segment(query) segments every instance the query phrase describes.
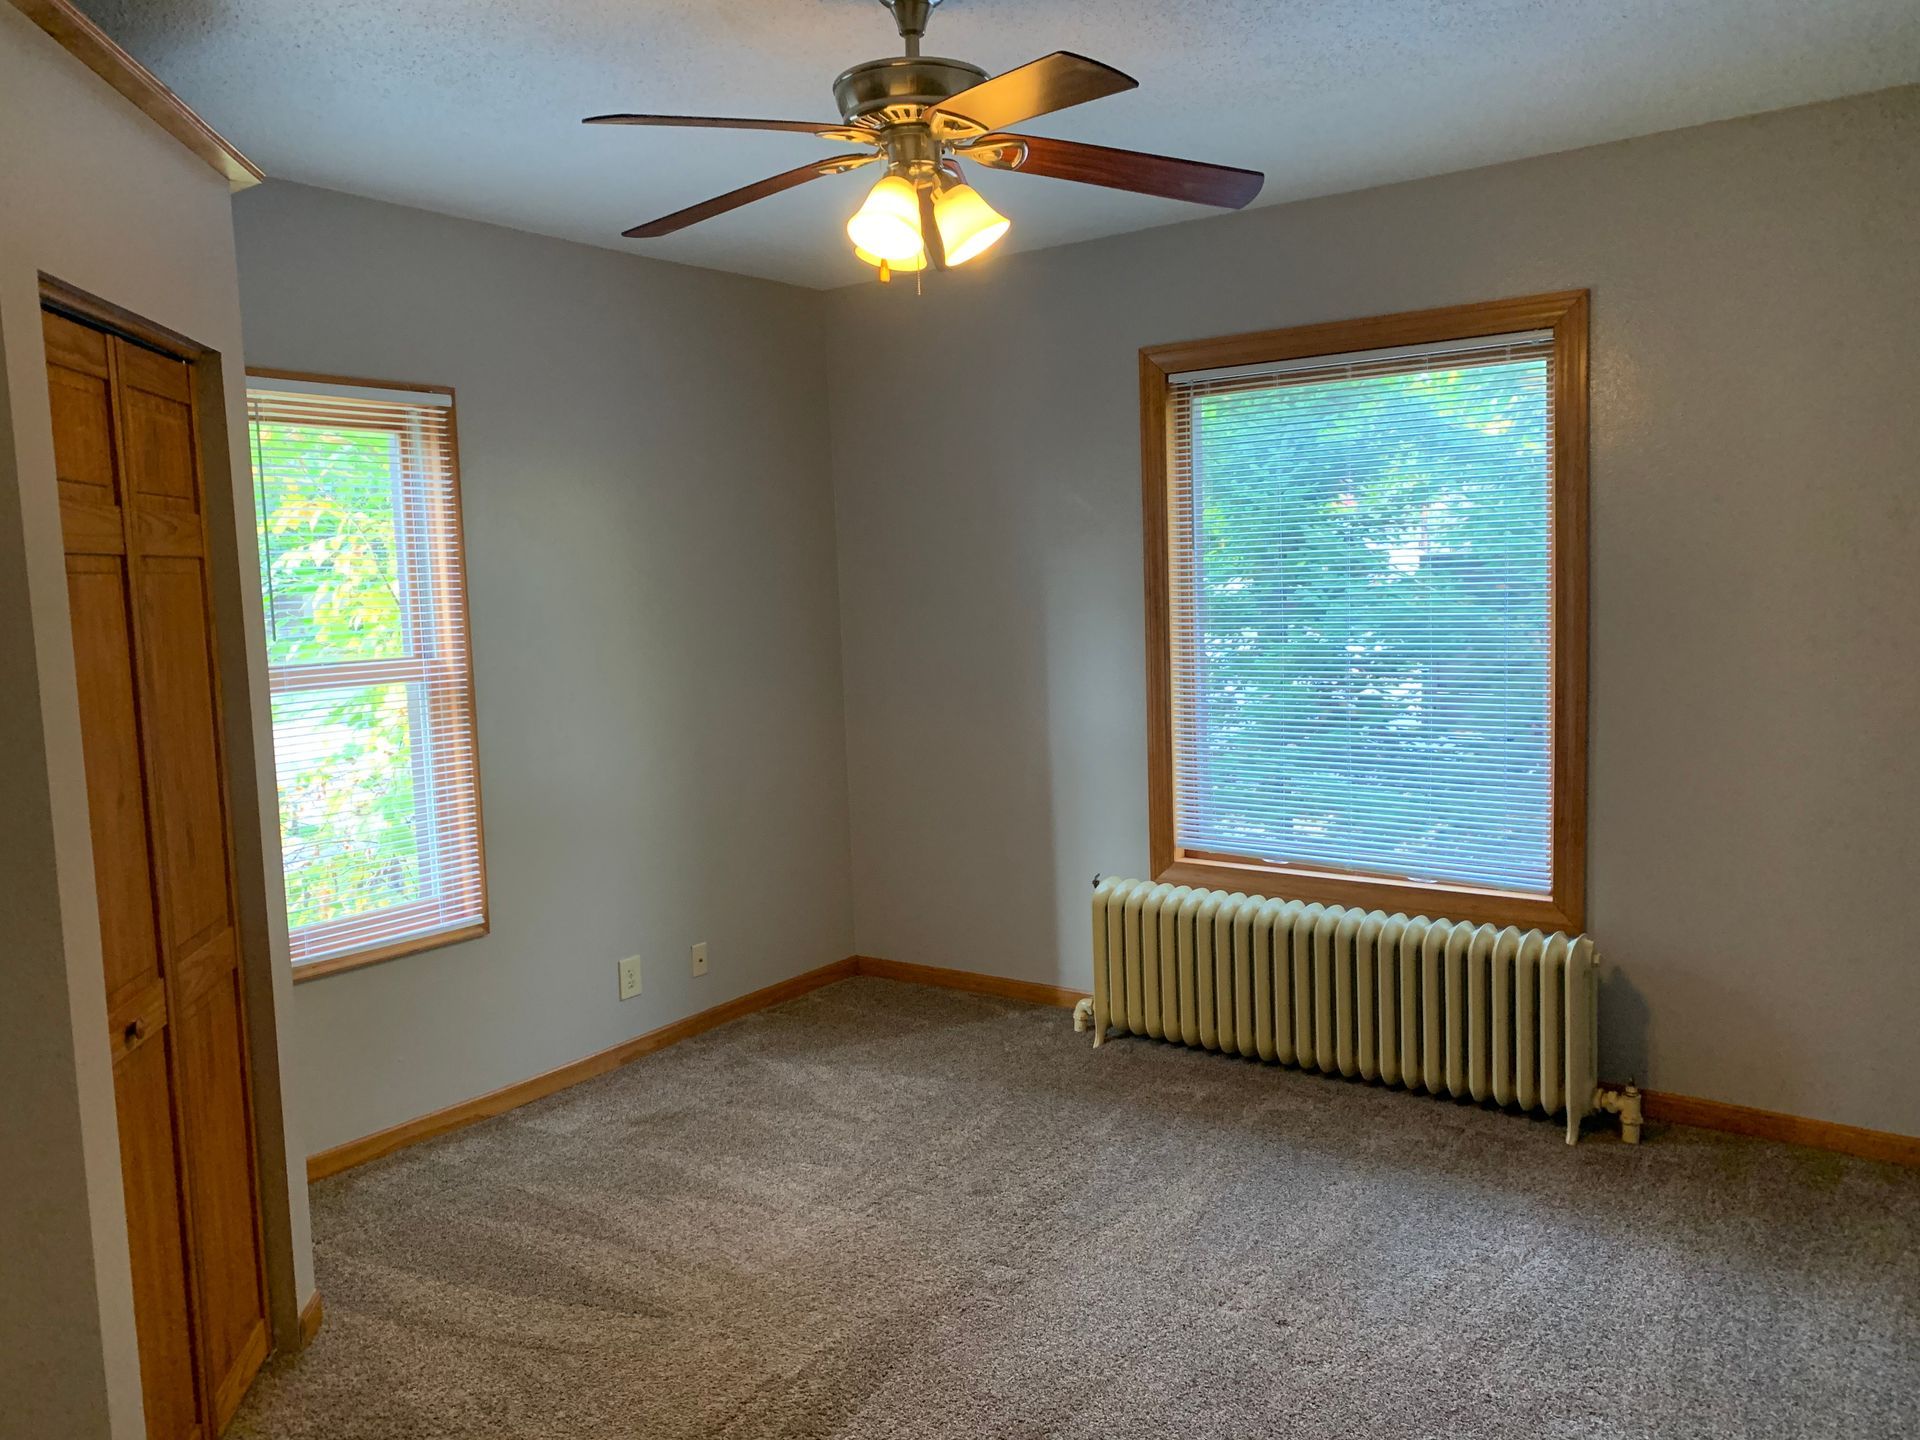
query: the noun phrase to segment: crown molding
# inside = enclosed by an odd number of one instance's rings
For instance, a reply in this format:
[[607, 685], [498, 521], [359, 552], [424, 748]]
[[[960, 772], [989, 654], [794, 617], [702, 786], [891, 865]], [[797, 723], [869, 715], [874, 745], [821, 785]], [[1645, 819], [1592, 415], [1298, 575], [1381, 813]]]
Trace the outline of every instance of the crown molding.
[[264, 173], [195, 113], [185, 102], [122, 48], [69, 0], [11, 0], [11, 4], [228, 182], [231, 191], [243, 190], [264, 180]]

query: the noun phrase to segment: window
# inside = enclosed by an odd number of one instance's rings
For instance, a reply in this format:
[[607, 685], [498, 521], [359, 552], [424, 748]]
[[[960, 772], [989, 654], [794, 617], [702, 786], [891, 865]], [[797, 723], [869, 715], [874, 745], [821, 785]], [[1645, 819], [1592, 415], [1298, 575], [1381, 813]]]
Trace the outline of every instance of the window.
[[1583, 923], [1586, 569], [1586, 295], [1571, 293], [1153, 348], [1141, 352], [1149, 623], [1150, 839], [1155, 876], [1182, 883], [1465, 920], [1577, 929]]
[[248, 394], [288, 918], [296, 976], [303, 978], [473, 937], [488, 928], [452, 392], [425, 387], [377, 386], [253, 371]]

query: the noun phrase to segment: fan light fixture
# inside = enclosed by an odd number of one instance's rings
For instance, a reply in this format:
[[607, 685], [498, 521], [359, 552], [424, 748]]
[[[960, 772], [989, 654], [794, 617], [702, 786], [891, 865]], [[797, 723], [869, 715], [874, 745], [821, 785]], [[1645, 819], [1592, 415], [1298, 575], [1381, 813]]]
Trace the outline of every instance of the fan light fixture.
[[948, 266], [958, 265], [983, 253], [1003, 238], [1010, 228], [1012, 222], [999, 213], [969, 185], [954, 182], [936, 193], [934, 204], [935, 221], [941, 237]]
[[918, 196], [912, 184], [901, 176], [887, 175], [875, 185], [860, 208], [848, 221], [846, 229], [857, 250], [864, 250], [896, 266], [922, 253], [923, 245], [920, 229]]
[[[925, 268], [928, 262], [922, 229], [919, 193], [912, 182], [900, 175], [888, 175], [878, 182], [845, 227], [859, 259], [870, 265], [907, 274]], [[1008, 232], [1012, 222], [998, 212], [971, 186], [942, 178], [934, 194], [932, 206], [947, 269], [983, 254]]]
[[922, 55], [922, 41], [937, 0], [880, 0], [892, 15], [905, 53], [852, 65], [832, 83], [839, 122], [624, 113], [589, 116], [586, 124], [770, 131], [811, 135], [853, 151], [805, 164], [627, 229], [628, 239], [656, 239], [800, 186], [873, 164], [886, 172], [845, 226], [857, 257], [887, 281], [893, 272], [941, 271], [978, 257], [1005, 236], [1011, 223], [964, 181], [960, 163], [1236, 210], [1248, 204], [1262, 187], [1261, 173], [1220, 165], [1023, 134], [1008, 128], [1135, 87], [1137, 81], [1112, 67], [1071, 52], [1058, 51], [994, 77], [967, 61]]

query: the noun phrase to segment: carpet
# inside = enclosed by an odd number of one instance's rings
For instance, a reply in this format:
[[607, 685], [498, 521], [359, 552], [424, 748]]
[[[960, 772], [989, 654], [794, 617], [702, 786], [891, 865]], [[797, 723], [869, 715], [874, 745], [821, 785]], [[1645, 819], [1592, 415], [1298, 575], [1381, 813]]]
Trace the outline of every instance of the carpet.
[[1658, 1128], [1636, 1149], [1600, 1133], [1569, 1150], [1557, 1124], [1135, 1039], [1092, 1050], [1063, 1011], [862, 977], [818, 990], [501, 1117], [317, 1184], [312, 1192], [316, 1263], [328, 1321], [307, 1352], [271, 1362], [232, 1426], [236, 1440], [791, 1437], [1887, 1437], [1920, 1434], [1920, 1172], [1709, 1132]]

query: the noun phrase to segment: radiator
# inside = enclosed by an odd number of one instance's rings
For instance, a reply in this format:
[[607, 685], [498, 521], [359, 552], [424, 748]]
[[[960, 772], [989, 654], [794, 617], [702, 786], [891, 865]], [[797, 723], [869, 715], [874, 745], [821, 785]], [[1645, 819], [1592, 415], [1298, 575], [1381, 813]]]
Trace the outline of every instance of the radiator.
[[1113, 1030], [1422, 1092], [1565, 1116], [1567, 1142], [1576, 1143], [1582, 1119], [1599, 1108], [1621, 1112], [1626, 1139], [1638, 1140], [1638, 1093], [1597, 1092], [1597, 976], [1594, 946], [1588, 937], [1464, 923], [1108, 877], [1096, 884], [1092, 914], [1094, 990], [1088, 1015], [1097, 1045]]

